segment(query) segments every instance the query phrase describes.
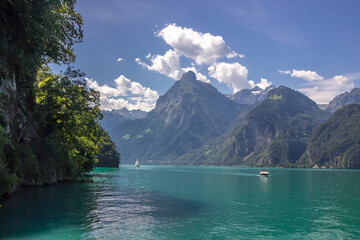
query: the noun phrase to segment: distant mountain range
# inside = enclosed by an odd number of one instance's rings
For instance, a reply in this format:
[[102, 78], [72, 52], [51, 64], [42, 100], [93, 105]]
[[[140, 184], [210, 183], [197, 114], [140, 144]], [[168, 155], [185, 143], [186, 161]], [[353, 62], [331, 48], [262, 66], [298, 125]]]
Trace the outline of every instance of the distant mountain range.
[[141, 118], [145, 117], [147, 113], [143, 111], [139, 110], [134, 110], [130, 111], [126, 108], [122, 108], [121, 110], [103, 111], [101, 113], [103, 114], [103, 118], [101, 121], [101, 125], [105, 130], [111, 134], [113, 129], [122, 122], [130, 119]]
[[351, 92], [347, 92], [340, 94], [341, 95], [335, 97], [328, 105], [325, 110], [331, 113], [333, 113], [338, 109], [343, 106], [347, 104], [360, 103], [360, 88], [355, 88], [350, 91]]
[[[346, 104], [359, 101], [360, 91], [356, 88], [335, 98], [327, 105], [321, 105], [321, 110], [317, 104], [301, 93], [284, 86], [277, 87], [271, 86], [264, 90], [257, 87], [243, 90], [233, 95], [224, 95], [220, 93], [211, 85], [197, 80], [193, 72], [188, 72], [178, 81], [162, 96], [158, 99], [155, 109], [148, 113], [143, 112], [121, 111], [104, 112], [103, 124], [111, 128], [110, 134], [122, 156], [122, 163], [134, 163], [138, 158], [141, 164], [202, 165], [230, 165], [266, 167], [311, 167], [315, 165], [338, 168], [360, 168], [360, 159], [357, 154], [357, 122], [356, 114], [350, 116], [349, 112], [354, 112], [355, 106]], [[337, 108], [341, 108], [327, 121], [326, 121]], [[324, 136], [321, 129], [326, 129]], [[345, 110], [351, 106], [351, 110]]]
[[243, 89], [238, 92], [234, 94], [227, 94], [226, 97], [241, 104], [252, 105], [258, 102], [265, 100], [270, 90], [274, 89], [276, 87], [273, 85], [269, 85], [266, 89], [262, 89], [257, 86], [252, 89]]
[[179, 164], [183, 161], [189, 160], [188, 164], [215, 165], [267, 166], [286, 167], [292, 167], [296, 166], [296, 162], [305, 151], [312, 133], [317, 126], [328, 118], [329, 114], [317, 107], [317, 104], [304, 95], [286, 87], [282, 86], [270, 91], [266, 99], [248, 113], [243, 121], [241, 121], [229, 132], [210, 143], [195, 151], [184, 156], [177, 160]]
[[209, 140], [217, 137], [222, 134], [241, 118], [241, 114], [243, 114], [247, 111], [248, 107], [237, 103], [227, 98], [211, 85], [197, 80], [193, 72], [188, 72], [183, 75], [181, 79], [174, 84], [165, 94], [158, 99], [155, 109], [148, 113], [145, 118], [126, 121], [119, 124], [113, 131], [112, 135], [115, 142], [122, 155], [122, 162], [129, 163], [133, 163], [137, 158], [141, 162], [147, 164], [173, 164], [173, 160], [192, 150], [200, 147]]

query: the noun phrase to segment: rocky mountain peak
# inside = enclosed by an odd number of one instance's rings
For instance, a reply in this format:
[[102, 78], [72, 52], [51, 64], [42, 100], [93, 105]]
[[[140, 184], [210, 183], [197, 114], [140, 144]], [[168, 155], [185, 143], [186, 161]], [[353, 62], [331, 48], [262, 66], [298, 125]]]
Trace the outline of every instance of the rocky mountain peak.
[[327, 112], [334, 113], [336, 110], [345, 105], [355, 103], [360, 103], [360, 88], [355, 88], [350, 91], [351, 92], [347, 92], [340, 94], [341, 95], [335, 97], [328, 105], [326, 109]]
[[196, 80], [196, 76], [194, 72], [193, 71], [189, 71], [185, 73], [184, 73], [181, 78], [181, 81], [194, 81]]

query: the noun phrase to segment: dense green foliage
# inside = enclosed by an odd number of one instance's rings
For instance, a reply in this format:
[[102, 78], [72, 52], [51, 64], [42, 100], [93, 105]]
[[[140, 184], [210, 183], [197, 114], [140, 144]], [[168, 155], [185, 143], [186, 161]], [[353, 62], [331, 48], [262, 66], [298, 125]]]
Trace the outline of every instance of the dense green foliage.
[[311, 138], [306, 152], [302, 158], [302, 161], [310, 167], [316, 165], [337, 168], [360, 168], [360, 104], [350, 104], [344, 106], [336, 111], [329, 119], [317, 128]]
[[248, 113], [244, 120], [237, 125], [233, 130], [201, 148], [177, 160], [180, 162], [186, 158], [192, 160], [191, 164], [218, 165], [268, 166], [272, 166], [293, 167], [297, 166], [297, 161], [306, 149], [307, 144], [314, 129], [322, 122], [327, 119], [328, 114], [318, 108], [316, 104], [308, 98], [300, 93], [282, 86], [270, 91], [267, 99]]
[[350, 91], [351, 92], [346, 92], [341, 94], [338, 96], [337, 96], [331, 101], [330, 102], [326, 108], [326, 111], [333, 113], [338, 109], [343, 106], [347, 104], [358, 103], [360, 103], [360, 88], [355, 88]]
[[[1, 127], [1, 162], [0, 169], [3, 173], [0, 180], [5, 187], [1, 187], [2, 193], [11, 191], [18, 181], [23, 184], [31, 185], [57, 182], [55, 181], [78, 177], [83, 173], [92, 170], [94, 165], [97, 161], [97, 155], [102, 142], [99, 121], [101, 117], [99, 106], [99, 93], [87, 88], [86, 83], [79, 72], [69, 69], [66, 73], [57, 75], [51, 73], [46, 69], [39, 71], [35, 87], [35, 108], [32, 114], [32, 122], [23, 126], [17, 141], [12, 141], [7, 133]], [[32, 128], [31, 132], [26, 128]]]
[[224, 133], [246, 108], [246, 107], [228, 99], [209, 84], [196, 80], [194, 72], [189, 72], [184, 75], [180, 81], [175, 82], [174, 86], [158, 99], [155, 109], [148, 113], [145, 118], [126, 121], [122, 123], [113, 131], [112, 135], [115, 143], [121, 151], [123, 162], [134, 163], [138, 158], [141, 163], [160, 164], [173, 164], [173, 160], [182, 155], [192, 150], [201, 146], [206, 142]]
[[117, 152], [116, 147], [114, 143], [109, 136], [107, 132], [103, 129], [102, 130], [102, 136], [101, 134], [102, 140], [102, 146], [100, 149], [98, 156], [98, 161], [96, 165], [98, 167], [118, 167], [120, 163], [120, 154]]
[[78, 177], [85, 172], [92, 170], [95, 163], [102, 143], [101, 130], [99, 123], [101, 116], [99, 105], [99, 93], [88, 88], [81, 72], [68, 69], [65, 73], [57, 75], [52, 74], [46, 64], [51, 62], [60, 63], [71, 63], [75, 58], [72, 47], [74, 43], [82, 41], [82, 20], [80, 14], [75, 11], [75, 0], [5, 0], [0, 2], [0, 151], [0, 197], [6, 193], [11, 193], [18, 184], [37, 185]]
[[[56, 140], [56, 146], [60, 146], [62, 152], [62, 159], [68, 161], [64, 166], [69, 172], [70, 176], [76, 176], [85, 171], [90, 171], [97, 160], [96, 156], [99, 150], [99, 146], [101, 134], [99, 123], [101, 116], [99, 106], [99, 93], [91, 89], [87, 89], [86, 81], [82, 77], [84, 76], [77, 71], [68, 70], [64, 75], [54, 75], [48, 72], [43, 71], [39, 74], [36, 91], [36, 98], [38, 117], [38, 123], [43, 126], [39, 131], [41, 138], [45, 139], [54, 134], [51, 138]], [[60, 159], [55, 162], [59, 163]]]
[[0, 4], [0, 85], [2, 108], [8, 123], [9, 133], [12, 140], [16, 140], [19, 136], [21, 130], [21, 126], [26, 122], [30, 122], [32, 117], [31, 112], [35, 109], [34, 98], [34, 83], [38, 69], [44, 64], [51, 62], [71, 63], [75, 58], [72, 47], [74, 43], [82, 41], [83, 32], [81, 28], [82, 20], [81, 15], [74, 10], [76, 0], [54, 0], [50, 1], [46, 0], [3, 0]]
[[[9, 0], [3, 0], [0, 4], [0, 35], [1, 69], [2, 75], [6, 72], [19, 74], [16, 79], [35, 74], [38, 67], [47, 62], [63, 62], [67, 63], [72, 62], [75, 58], [72, 47], [77, 42], [82, 40], [83, 33], [81, 28], [82, 20], [80, 14], [75, 11], [75, 0]], [[29, 81], [32, 79], [25, 79]]]

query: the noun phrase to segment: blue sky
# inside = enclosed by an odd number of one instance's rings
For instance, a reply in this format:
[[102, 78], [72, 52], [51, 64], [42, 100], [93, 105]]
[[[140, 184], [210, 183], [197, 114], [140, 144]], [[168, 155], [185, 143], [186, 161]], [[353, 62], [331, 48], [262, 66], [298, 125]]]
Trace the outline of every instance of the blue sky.
[[90, 86], [100, 91], [102, 95], [102, 108], [107, 110], [125, 107], [149, 111], [154, 105], [158, 96], [164, 94], [184, 72], [190, 69], [196, 71], [198, 79], [208, 82], [224, 93], [232, 93], [244, 88], [256, 86], [264, 87], [271, 83], [277, 86], [284, 85], [300, 91], [319, 103], [325, 103], [340, 93], [360, 86], [360, 0], [294, 1], [260, 1], [256, 0], [240, 1], [223, 0], [219, 1], [164, 1], [78, 0], [77, 8], [84, 20], [84, 42], [75, 46], [77, 58], [75, 66], [86, 73]]

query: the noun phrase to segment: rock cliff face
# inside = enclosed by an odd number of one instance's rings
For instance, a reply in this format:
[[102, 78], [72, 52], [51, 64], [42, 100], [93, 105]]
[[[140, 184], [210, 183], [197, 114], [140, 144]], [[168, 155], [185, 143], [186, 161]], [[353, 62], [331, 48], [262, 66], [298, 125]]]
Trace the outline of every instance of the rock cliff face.
[[307, 143], [313, 131], [319, 124], [327, 119], [329, 114], [319, 109], [315, 102], [298, 92], [285, 87], [281, 86], [270, 91], [267, 98], [260, 104], [248, 113], [243, 121], [238, 124], [233, 130], [199, 150], [190, 155], [185, 156], [189, 159], [194, 159], [193, 162], [201, 162], [201, 164], [235, 165], [254, 166], [280, 166], [287, 167], [296, 166], [296, 162], [306, 149]]
[[360, 104], [349, 104], [339, 109], [325, 122], [317, 128], [311, 138], [306, 152], [302, 158], [302, 162], [309, 164], [306, 166], [311, 167], [315, 165], [334, 168], [360, 168]]
[[171, 89], [158, 99], [155, 109], [148, 113], [145, 118], [126, 121], [121, 124], [113, 131], [112, 135], [116, 144], [122, 155], [123, 162], [128, 163], [136, 162], [137, 157], [140, 162], [153, 164], [157, 163], [166, 164], [172, 164], [173, 159], [178, 157], [193, 149], [200, 147], [207, 141], [224, 133], [240, 114], [245, 111], [246, 107], [228, 99], [215, 88], [209, 84], [196, 80], [194, 72], [189, 72], [184, 74], [180, 81], [175, 82]]
[[360, 103], [360, 88], [355, 88], [350, 91], [351, 92], [347, 92], [340, 94], [341, 95], [335, 97], [328, 105], [326, 109], [327, 112], [333, 113], [338, 109], [343, 106], [347, 104], [358, 103]]

